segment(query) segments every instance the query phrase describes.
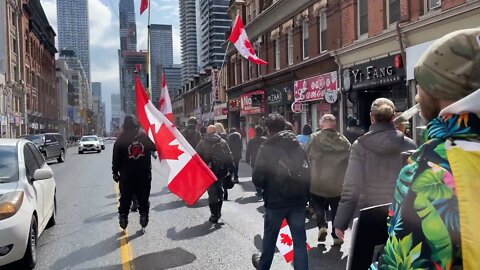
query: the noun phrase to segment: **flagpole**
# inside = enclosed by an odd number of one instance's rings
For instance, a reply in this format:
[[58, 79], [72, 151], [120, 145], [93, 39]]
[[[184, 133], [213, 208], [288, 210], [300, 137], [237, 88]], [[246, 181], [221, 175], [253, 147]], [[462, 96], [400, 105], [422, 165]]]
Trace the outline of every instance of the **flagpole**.
[[152, 98], [151, 87], [150, 81], [151, 81], [150, 75], [151, 73], [150, 51], [151, 39], [150, 41], [151, 28], [150, 30], [151, 22], [151, 9], [150, 0], [148, 0], [148, 13], [147, 32], [147, 44], [146, 63], [146, 71], [147, 75], [146, 86], [147, 93], [150, 99]]

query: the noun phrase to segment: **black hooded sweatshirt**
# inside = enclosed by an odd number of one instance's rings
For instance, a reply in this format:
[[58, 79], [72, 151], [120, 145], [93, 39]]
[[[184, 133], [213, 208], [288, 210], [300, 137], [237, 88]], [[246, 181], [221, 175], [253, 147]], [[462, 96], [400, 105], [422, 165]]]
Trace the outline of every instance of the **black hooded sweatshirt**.
[[113, 153], [112, 170], [113, 174], [118, 174], [119, 171], [121, 175], [136, 174], [140, 174], [143, 172], [150, 172], [151, 168], [151, 152], [156, 150], [155, 145], [142, 130], [133, 129], [135, 130], [125, 130], [118, 138], [114, 145]]
[[276, 184], [275, 179], [280, 158], [282, 155], [280, 148], [288, 155], [292, 157], [291, 159], [297, 162], [297, 164], [292, 164], [292, 169], [300, 167], [307, 158], [307, 155], [304, 149], [294, 134], [290, 131], [282, 131], [269, 138], [261, 145], [256, 158], [252, 176], [253, 183], [258, 187], [264, 189], [264, 197], [265, 207], [273, 209], [274, 208], [283, 208], [290, 207], [305, 206], [308, 200], [310, 185], [310, 180], [303, 182], [298, 182], [299, 185], [304, 185], [305, 192], [304, 196], [293, 198], [285, 198], [282, 194], [281, 188]]

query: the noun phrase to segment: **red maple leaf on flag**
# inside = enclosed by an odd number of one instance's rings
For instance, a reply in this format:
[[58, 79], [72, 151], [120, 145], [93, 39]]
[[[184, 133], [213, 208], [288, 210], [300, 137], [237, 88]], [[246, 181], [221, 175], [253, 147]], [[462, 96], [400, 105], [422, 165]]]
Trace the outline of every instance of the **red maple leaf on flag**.
[[171, 142], [176, 139], [172, 132], [167, 128], [165, 124], [162, 124], [160, 128], [156, 134], [154, 125], [149, 126], [151, 130], [155, 139], [156, 146], [158, 154], [160, 160], [164, 159], [177, 160], [180, 155], [185, 153], [179, 149], [177, 145], [170, 145]]
[[252, 55], [255, 55], [255, 52], [252, 46], [250, 41], [249, 40], [245, 40], [244, 44], [245, 46]]
[[293, 241], [292, 240], [290, 236], [290, 235], [282, 233], [280, 235], [281, 239], [281, 243], [285, 245], [292, 246]]

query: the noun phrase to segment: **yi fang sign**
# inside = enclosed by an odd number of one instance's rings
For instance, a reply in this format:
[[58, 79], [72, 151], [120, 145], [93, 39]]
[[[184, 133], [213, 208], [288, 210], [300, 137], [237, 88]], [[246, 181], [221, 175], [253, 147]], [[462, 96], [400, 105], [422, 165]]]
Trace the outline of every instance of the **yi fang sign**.
[[305, 79], [295, 81], [294, 85], [294, 89], [295, 101], [301, 102], [305, 102], [319, 100], [323, 100], [325, 96], [325, 91], [337, 91], [337, 71], [332, 72], [328, 73]]

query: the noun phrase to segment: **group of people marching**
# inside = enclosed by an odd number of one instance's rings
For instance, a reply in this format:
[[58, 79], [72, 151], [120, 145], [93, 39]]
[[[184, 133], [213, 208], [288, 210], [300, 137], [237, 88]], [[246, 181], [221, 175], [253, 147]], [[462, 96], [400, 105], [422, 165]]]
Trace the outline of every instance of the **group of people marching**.
[[[416, 150], [417, 145], [393, 124], [396, 113], [394, 102], [381, 97], [371, 104], [371, 124], [369, 132], [350, 143], [337, 129], [335, 115], [327, 114], [320, 119], [320, 130], [312, 133], [312, 128], [306, 124], [299, 136], [294, 134], [292, 126], [280, 114], [270, 114], [265, 121], [265, 127], [254, 127], [245, 152], [245, 160], [252, 168], [252, 181], [256, 188], [256, 195], [263, 197], [265, 209], [262, 254], [251, 256], [255, 269], [270, 269], [274, 254], [278, 235], [284, 218], [289, 225], [293, 241], [294, 258], [293, 263], [294, 269], [305, 270], [309, 269], [306, 245], [306, 205], [313, 207], [318, 228], [318, 242], [324, 242], [330, 232], [334, 245], [343, 245], [345, 232], [360, 209], [392, 202], [388, 215], [388, 239], [380, 259], [371, 265], [371, 269], [474, 269], [476, 258], [480, 257], [480, 232], [474, 225], [480, 225], [478, 210], [480, 202], [474, 191], [480, 190], [480, 121], [480, 28], [454, 32], [436, 41], [417, 63], [414, 70], [418, 88], [417, 101], [420, 105], [422, 116], [428, 123], [424, 138], [426, 142]], [[153, 143], [142, 133], [133, 119], [125, 118], [123, 132], [114, 146], [113, 167], [114, 180], [120, 180], [121, 195], [119, 211], [121, 228], [125, 226], [132, 193], [138, 196], [142, 227], [148, 222], [148, 197], [151, 179], [149, 151], [154, 151]], [[205, 136], [196, 130], [197, 120], [191, 117], [183, 135], [219, 179], [208, 190], [211, 223], [218, 223], [223, 203], [228, 197], [228, 186], [238, 181], [238, 171], [243, 149], [241, 135], [233, 128], [228, 136], [220, 123], [207, 127]], [[333, 227], [329, 230], [326, 216], [329, 209]], [[142, 183], [137, 189], [131, 184], [134, 180]], [[405, 154], [414, 152], [407, 159]]]

